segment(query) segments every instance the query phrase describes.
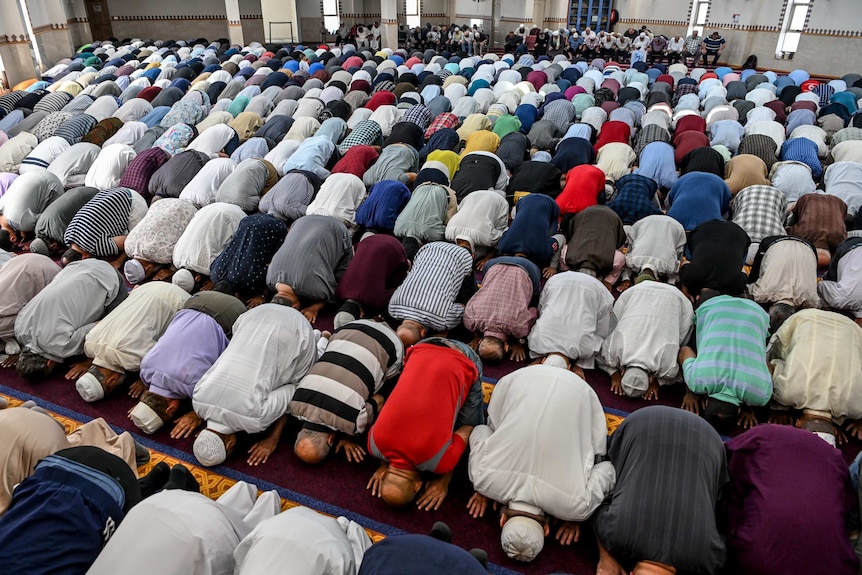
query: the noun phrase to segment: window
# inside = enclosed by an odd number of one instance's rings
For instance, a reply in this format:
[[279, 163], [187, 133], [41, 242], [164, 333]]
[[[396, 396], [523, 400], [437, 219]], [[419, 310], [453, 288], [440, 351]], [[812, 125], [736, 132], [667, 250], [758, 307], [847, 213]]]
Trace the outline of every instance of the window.
[[805, 28], [811, 4], [813, 0], [788, 0], [776, 53], [779, 57], [796, 52], [802, 34]]
[[323, 0], [322, 3], [323, 7], [324, 27], [331, 32], [338, 30], [340, 23], [340, 19], [338, 13], [338, 0]]
[[703, 36], [704, 26], [706, 23], [710, 4], [710, 0], [693, 0], [691, 18], [688, 29], [689, 36], [692, 32], [692, 31], [697, 30], [700, 36]]
[[413, 29], [420, 26], [420, 0], [406, 0], [406, 23], [408, 28]]

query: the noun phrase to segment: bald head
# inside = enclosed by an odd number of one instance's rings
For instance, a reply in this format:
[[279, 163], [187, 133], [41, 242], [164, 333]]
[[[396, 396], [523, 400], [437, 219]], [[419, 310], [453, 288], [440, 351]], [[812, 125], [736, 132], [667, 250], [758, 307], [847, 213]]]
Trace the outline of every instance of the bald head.
[[330, 433], [302, 428], [299, 432], [294, 447], [295, 454], [306, 463], [314, 465], [322, 462], [328, 455], [330, 451], [334, 433]]
[[421, 483], [418, 472], [398, 469], [390, 466], [383, 478], [381, 482], [381, 496], [388, 505], [399, 507], [409, 504], [414, 499], [416, 494], [421, 487]]
[[480, 358], [485, 362], [493, 363], [502, 361], [504, 358], [506, 350], [506, 344], [499, 338], [491, 336], [486, 336], [480, 340], [477, 351]]

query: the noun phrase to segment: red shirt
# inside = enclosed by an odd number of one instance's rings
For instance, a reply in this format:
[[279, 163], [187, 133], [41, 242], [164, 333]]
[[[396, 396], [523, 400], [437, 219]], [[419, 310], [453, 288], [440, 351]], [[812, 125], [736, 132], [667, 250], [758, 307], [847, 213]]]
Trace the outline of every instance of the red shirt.
[[415, 345], [407, 351], [404, 369], [398, 382], [369, 434], [368, 444], [369, 452], [400, 469], [416, 469], [442, 474], [452, 471], [466, 448], [466, 442], [454, 433], [454, 425], [471, 387], [478, 377], [478, 369], [464, 354], [452, 348], [428, 343]]

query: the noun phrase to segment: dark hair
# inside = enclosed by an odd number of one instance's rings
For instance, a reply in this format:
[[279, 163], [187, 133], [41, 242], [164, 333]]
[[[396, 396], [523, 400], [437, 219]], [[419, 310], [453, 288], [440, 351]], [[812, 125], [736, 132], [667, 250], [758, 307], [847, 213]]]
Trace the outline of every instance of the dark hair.
[[139, 401], [149, 407], [164, 421], [170, 420], [170, 417], [167, 413], [169, 405], [169, 400], [162, 396], [146, 390], [141, 396]]
[[709, 423], [720, 433], [728, 432], [736, 423], [735, 419], [738, 412], [738, 406], [712, 397], [708, 400], [703, 412], [704, 419]]
[[214, 284], [212, 291], [231, 295], [235, 295], [236, 291], [233, 285], [229, 282], [225, 280], [221, 280]]
[[51, 373], [52, 369], [48, 363], [48, 359], [31, 351], [27, 350], [21, 353], [16, 365], [16, 372], [23, 378], [29, 381], [38, 381], [46, 379]]
[[82, 254], [79, 252], [71, 248], [69, 248], [63, 255], [61, 259], [64, 266], [65, 265], [82, 259]]
[[293, 307], [294, 303], [288, 298], [278, 294], [272, 297], [271, 303], [279, 305], [283, 305], [289, 307]]
[[796, 312], [796, 308], [790, 305], [782, 303], [777, 303], [772, 306], [769, 311], [770, 325], [770, 334], [774, 334], [783, 324], [786, 320]]
[[14, 246], [10, 238], [10, 233], [4, 229], [0, 229], [0, 249], [10, 252], [14, 250]]

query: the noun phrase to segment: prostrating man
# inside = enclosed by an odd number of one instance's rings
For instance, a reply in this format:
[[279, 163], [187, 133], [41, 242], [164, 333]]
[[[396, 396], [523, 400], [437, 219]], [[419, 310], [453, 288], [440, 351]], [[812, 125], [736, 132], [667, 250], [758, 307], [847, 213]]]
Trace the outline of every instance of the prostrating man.
[[356, 245], [354, 256], [340, 280], [335, 293], [335, 299], [344, 302], [334, 318], [334, 328], [339, 329], [342, 325], [359, 318], [374, 317], [386, 311], [391, 297], [404, 280], [410, 267], [403, 245], [394, 236], [383, 234], [375, 234], [365, 238]]
[[449, 221], [446, 227], [446, 239], [468, 249], [480, 265], [492, 255], [508, 225], [509, 206], [503, 193], [495, 190], [476, 190], [468, 195], [460, 202], [458, 211]]
[[65, 231], [63, 241], [72, 250], [63, 257], [69, 262], [82, 257], [105, 257], [123, 254], [126, 236], [144, 217], [148, 210], [146, 200], [137, 192], [129, 188], [114, 188], [100, 191], [75, 214]]
[[65, 250], [64, 235], [69, 224], [80, 209], [99, 192], [97, 188], [82, 186], [66, 191], [46, 208], [38, 218], [34, 232], [35, 236], [30, 245], [30, 251], [48, 256], [59, 253]]
[[158, 272], [172, 263], [174, 247], [198, 210], [192, 203], [175, 198], [163, 198], [153, 203], [140, 223], [127, 235], [125, 243], [125, 253], [129, 259], [124, 266], [124, 275], [131, 285], [139, 284], [150, 278], [159, 279]]
[[688, 244], [690, 254], [690, 262], [680, 268], [679, 274], [681, 282], [691, 298], [698, 299], [703, 289], [707, 289], [739, 297], [745, 289], [748, 277], [742, 270], [751, 240], [743, 229], [733, 222], [718, 220], [711, 220], [703, 223], [690, 233]]
[[[84, 351], [90, 359], [77, 364], [67, 375], [67, 379], [77, 379], [76, 388], [84, 401], [91, 402], [100, 400], [117, 389], [125, 380], [126, 373], [139, 371], [142, 359], [150, 351], [167, 328], [173, 317], [190, 296], [181, 288], [165, 282], [153, 282], [132, 291], [128, 298], [101, 321], [88, 333], [84, 343]], [[146, 388], [138, 381], [131, 386], [130, 395], [137, 399]]]
[[593, 369], [594, 359], [610, 329], [610, 318], [614, 302], [613, 297], [607, 288], [598, 279], [583, 273], [569, 271], [555, 275], [547, 281], [541, 294], [538, 308], [539, 316], [528, 337], [529, 350], [532, 357], [544, 357], [544, 363], [571, 369], [583, 379], [583, 369]]
[[407, 573], [414, 575], [438, 575], [442, 573], [457, 573], [461, 575], [486, 575], [488, 571], [473, 554], [457, 546], [433, 536], [413, 534], [388, 537], [370, 547], [365, 553], [358, 575], [400, 575]]
[[385, 322], [361, 319], [344, 325], [331, 335], [325, 351], [298, 385], [290, 404], [290, 414], [304, 422], [293, 448], [298, 457], [310, 465], [320, 463], [327, 457], [333, 444], [337, 453], [343, 449], [348, 461], [362, 461], [365, 451], [352, 439], [367, 431], [377, 418], [385, 399], [379, 392], [382, 386], [401, 372], [404, 355], [404, 346], [393, 330]]
[[121, 277], [110, 264], [101, 260], [90, 259], [70, 264], [57, 274], [45, 288], [21, 309], [15, 321], [15, 336], [22, 349], [16, 368], [21, 376], [30, 379], [45, 379], [57, 365], [66, 359], [84, 353], [85, 337], [107, 313], [119, 305], [128, 296]]
[[[59, 266], [47, 256], [36, 254], [22, 254], [13, 258], [0, 269], [0, 339], [5, 347], [5, 353], [11, 356], [17, 355], [20, 349], [14, 336], [16, 319], [22, 308], [41, 292], [61, 271]], [[12, 364], [4, 363], [5, 368]]]
[[52, 202], [61, 196], [64, 190], [62, 183], [54, 174], [47, 171], [38, 171], [23, 174], [14, 180], [0, 200], [0, 228], [8, 233], [10, 240], [14, 243], [24, 240], [26, 234], [34, 231], [39, 217]]
[[410, 272], [403, 283], [394, 292], [389, 303], [389, 313], [392, 317], [402, 321], [396, 332], [406, 346], [412, 345], [427, 336], [429, 330], [433, 332], [442, 332], [452, 329], [460, 324], [465, 306], [456, 302], [466, 278], [472, 277], [473, 261], [469, 251], [461, 246], [444, 242], [432, 242], [425, 245], [417, 252]]
[[769, 336], [769, 317], [758, 304], [750, 300], [726, 295], [702, 295], [695, 313], [695, 321], [697, 352], [687, 345], [679, 350], [679, 360], [687, 388], [682, 407], [696, 414], [700, 412], [700, 395], [708, 395], [703, 416], [714, 426], [723, 428], [732, 425], [738, 414], [740, 424], [747, 428], [758, 423], [750, 409], [741, 410], [741, 406], [750, 407], [766, 405], [772, 396], [772, 380], [766, 358], [766, 342]]
[[726, 511], [728, 564], [731, 572], [770, 575], [784, 575], [790, 573], [828, 573], [838, 575], [856, 575], [860, 565], [849, 538], [845, 521], [850, 510], [858, 505], [847, 467], [840, 451], [827, 445], [809, 431], [784, 426], [760, 425], [732, 439], [726, 444], [730, 486], [723, 506]]
[[[402, 506], [411, 503], [425, 483], [425, 488], [417, 502], [418, 508], [428, 510], [439, 509], [447, 493], [454, 469], [465, 450], [473, 427], [485, 423], [481, 385], [482, 365], [477, 355], [464, 343], [442, 338], [432, 338], [419, 342], [407, 351], [404, 371], [369, 434], [368, 451], [383, 462], [367, 484], [373, 495], [380, 497], [389, 505]], [[434, 479], [423, 482], [421, 472], [435, 475]]]
[[235, 568], [234, 550], [256, 525], [279, 514], [281, 504], [280, 498], [274, 490], [258, 496], [257, 486], [239, 481], [215, 501], [200, 493], [171, 489], [158, 493], [136, 505], [122, 522], [88, 571], [87, 575], [112, 575], [120, 572], [126, 575], [144, 575], [155, 572], [165, 575], [212, 575], [233, 573]]
[[781, 314], [788, 315], [801, 308], [818, 307], [820, 302], [818, 295], [817, 274], [817, 254], [813, 245], [806, 240], [785, 235], [765, 237], [760, 243], [748, 276], [748, 292], [755, 301], [770, 307], [769, 312], [773, 324]]
[[857, 250], [858, 247], [862, 247], [862, 237], [852, 237], [847, 239], [839, 245], [823, 279], [817, 286], [817, 290], [824, 304], [834, 309], [851, 312], [857, 319], [862, 318], [862, 250]]
[[[595, 392], [586, 382], [568, 370], [545, 365], [532, 365], [510, 373], [498, 381], [488, 407], [488, 424], [476, 427], [470, 437], [469, 474], [475, 493], [467, 504], [472, 516], [478, 517], [484, 514], [489, 499], [503, 504], [501, 544], [508, 557], [521, 561], [532, 561], [541, 550], [549, 530], [549, 519], [554, 518], [560, 521], [556, 536], [564, 546], [580, 538], [580, 526], [613, 490], [615, 475], [613, 466], [603, 459], [607, 449], [607, 424], [603, 409]], [[566, 448], [560, 451], [556, 442], [565, 437]]]
[[604, 206], [591, 206], [579, 212], [569, 219], [567, 229], [563, 230], [569, 240], [566, 246], [565, 263], [570, 269], [584, 273], [602, 280], [608, 289], [616, 283], [625, 264], [625, 257], [619, 250], [625, 244], [626, 234], [619, 216], [611, 208]]
[[502, 236], [498, 248], [502, 255], [519, 255], [527, 258], [543, 268], [543, 276], [548, 277], [556, 273], [559, 262], [559, 253], [566, 237], [558, 233], [559, 221], [559, 207], [553, 199], [543, 194], [534, 193], [526, 196], [517, 202], [515, 215], [509, 228]]
[[775, 333], [770, 343], [768, 354], [772, 370], [773, 396], [772, 408], [776, 414], [791, 407], [802, 411], [801, 421], [818, 420], [823, 428], [812, 430], [830, 434], [833, 422], [837, 426], [852, 422], [848, 428], [856, 435], [862, 435], [862, 426], [856, 420], [862, 419], [862, 328], [851, 320], [837, 313], [815, 309], [806, 309], [791, 315]]
[[[213, 290], [200, 292], [187, 300], [154, 346], [141, 360], [140, 371], [141, 382], [149, 389], [141, 394], [140, 401], [128, 414], [132, 422], [144, 432], [153, 433], [175, 418], [184, 400], [191, 400], [196, 384], [227, 347], [234, 323], [246, 310], [245, 305], [234, 296]], [[173, 437], [182, 437], [178, 430]]]
[[[465, 308], [463, 321], [466, 328], [476, 333], [476, 338], [471, 345], [483, 361], [494, 362], [502, 361], [507, 354], [515, 361], [523, 361], [526, 357], [525, 340], [537, 317], [536, 305], [541, 289], [541, 272], [536, 264], [523, 257], [513, 256], [503, 256], [490, 260], [485, 266], [482, 287], [468, 302]], [[510, 337], [515, 341], [509, 342]]]
[[191, 292], [195, 286], [212, 285], [208, 283], [212, 263], [222, 252], [231, 240], [239, 224], [245, 218], [245, 213], [237, 205], [221, 202], [217, 202], [203, 207], [196, 213], [175, 245], [173, 253], [173, 265], [179, 270], [173, 275], [172, 282]]
[[672, 575], [676, 573], [696, 573], [707, 575], [718, 573], [725, 561], [725, 545], [716, 525], [716, 504], [721, 490], [728, 480], [725, 450], [720, 435], [705, 422], [691, 413], [665, 406], [648, 406], [629, 415], [611, 437], [608, 454], [616, 472], [616, 482], [612, 496], [594, 514], [593, 522], [599, 549], [598, 573], [605, 575]]
[[345, 272], [353, 256], [353, 249], [348, 229], [338, 220], [330, 216], [320, 215], [307, 215], [296, 221], [281, 246], [273, 257], [268, 269], [266, 279], [267, 286], [275, 293], [274, 303], [281, 303], [300, 310], [310, 322], [315, 321], [318, 313], [327, 302], [332, 302], [339, 281]]
[[355, 575], [366, 551], [372, 544], [370, 537], [360, 525], [344, 517], [330, 517], [298, 505], [260, 523], [237, 546], [233, 554], [236, 564], [235, 575], [265, 575], [278, 572], [289, 564], [292, 572], [300, 574]]
[[818, 265], [827, 266], [831, 259], [831, 253], [835, 251], [840, 243], [846, 239], [847, 235], [845, 220], [847, 213], [847, 206], [845, 202], [836, 196], [817, 193], [804, 194], [796, 203], [787, 222], [792, 223], [787, 228], [787, 234], [805, 239], [814, 244], [818, 254]]
[[206, 429], [201, 431], [194, 443], [194, 455], [202, 465], [211, 466], [223, 463], [235, 448], [238, 431], [254, 434], [272, 428], [268, 436], [249, 449], [249, 464], [265, 463], [275, 449], [288, 416], [289, 404], [297, 384], [307, 373], [317, 358], [316, 338], [311, 325], [301, 313], [289, 306], [272, 303], [261, 305], [241, 315], [233, 327], [233, 336], [226, 349], [195, 386], [193, 401], [195, 415], [182, 425], [193, 430], [206, 421]]
[[638, 279], [659, 279], [674, 283], [678, 273], [686, 241], [685, 231], [682, 225], [675, 219], [665, 215], [650, 215], [629, 226], [624, 227], [627, 236], [628, 250], [626, 254], [626, 265], [638, 275]]
[[613, 315], [616, 323], [613, 330], [602, 345], [600, 365], [611, 374], [611, 389], [615, 394], [633, 397], [642, 397], [647, 400], [657, 399], [659, 384], [667, 385], [675, 382], [679, 372], [677, 358], [680, 347], [686, 342], [693, 326], [694, 313], [690, 301], [674, 286], [654, 281], [643, 281], [623, 292], [613, 305]]

